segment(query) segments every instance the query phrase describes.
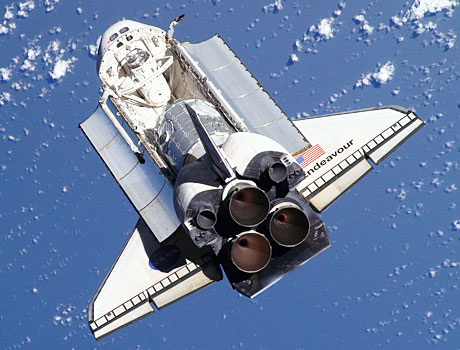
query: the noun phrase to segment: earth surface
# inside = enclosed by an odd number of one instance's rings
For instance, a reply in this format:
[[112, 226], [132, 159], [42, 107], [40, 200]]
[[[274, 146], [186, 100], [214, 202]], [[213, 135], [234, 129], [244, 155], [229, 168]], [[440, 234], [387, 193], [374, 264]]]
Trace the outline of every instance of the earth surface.
[[[230, 1], [226, 0], [152, 1], [111, 1], [5, 0], [0, 19], [0, 282], [0, 349], [392, 349], [460, 349], [460, 63], [459, 59], [460, 9], [458, 0], [358, 1]], [[175, 37], [181, 41], [199, 42], [219, 33], [292, 119], [382, 105], [399, 105], [414, 110], [427, 125], [321, 215], [331, 234], [332, 246], [252, 301], [233, 291], [225, 279], [97, 342], [87, 326], [87, 306], [136, 222], [138, 216], [77, 126], [94, 111], [101, 90], [96, 72], [97, 40], [107, 27], [124, 17], [167, 29], [169, 22], [182, 13], [186, 17], [176, 28]]]

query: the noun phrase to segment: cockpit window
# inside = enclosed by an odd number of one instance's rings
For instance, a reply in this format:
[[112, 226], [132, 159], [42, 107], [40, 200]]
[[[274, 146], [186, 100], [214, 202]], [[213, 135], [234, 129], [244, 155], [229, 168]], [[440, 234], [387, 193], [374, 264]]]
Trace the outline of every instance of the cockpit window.
[[114, 41], [118, 36], [118, 35], [119, 34], [115, 33], [111, 35], [109, 39], [110, 41]]
[[119, 32], [121, 34], [122, 34], [128, 31], [130, 29], [128, 27], [124, 27], [120, 29]]

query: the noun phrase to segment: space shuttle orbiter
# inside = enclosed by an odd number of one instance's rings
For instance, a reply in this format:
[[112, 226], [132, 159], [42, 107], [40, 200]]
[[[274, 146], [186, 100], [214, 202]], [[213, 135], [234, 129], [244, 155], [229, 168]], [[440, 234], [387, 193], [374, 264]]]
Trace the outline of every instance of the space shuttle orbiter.
[[319, 214], [424, 124], [413, 112], [396, 106], [374, 108], [299, 120], [290, 120], [219, 35], [197, 44], [181, 43], [172, 38], [174, 26], [183, 18], [179, 17], [170, 26], [168, 33], [159, 28], [128, 20], [120, 21], [108, 28], [102, 37], [97, 60], [97, 70], [103, 90], [97, 110], [79, 126], [138, 213], [139, 219], [131, 235], [90, 303], [88, 314], [89, 326], [97, 339], [222, 278], [222, 268], [232, 287], [245, 296], [254, 297], [330, 245], [329, 236]]

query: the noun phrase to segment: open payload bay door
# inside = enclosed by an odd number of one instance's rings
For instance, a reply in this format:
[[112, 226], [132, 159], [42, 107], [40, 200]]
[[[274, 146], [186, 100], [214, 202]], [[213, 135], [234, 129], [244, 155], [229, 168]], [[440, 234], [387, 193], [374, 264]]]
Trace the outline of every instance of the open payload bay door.
[[293, 155], [304, 170], [306, 177], [297, 187], [300, 193], [320, 212], [327, 208], [330, 204], [373, 168], [369, 160], [378, 165], [387, 156], [421, 127], [425, 124], [413, 112], [397, 106], [383, 107], [322, 116], [301, 120], [295, 120], [294, 123], [303, 134], [312, 146], [301, 154]]
[[210, 81], [239, 117], [243, 120], [249, 131], [269, 137], [284, 146], [289, 152], [294, 153], [306, 149], [309, 145], [297, 128], [265, 90], [236, 55], [218, 34], [207, 40], [197, 44], [183, 43], [182, 47], [205, 75], [204, 81]]
[[120, 133], [110, 120], [100, 105], [92, 115], [79, 125], [99, 156], [110, 171], [116, 181], [147, 225], [152, 231], [158, 241], [162, 242], [175, 232], [180, 225], [175, 212], [172, 200], [173, 196], [173, 190], [171, 185], [161, 173], [159, 169], [150, 156], [145, 158], [145, 163], [141, 164]]
[[197, 248], [185, 233], [181, 227], [167, 240], [160, 245], [142, 219], [140, 219], [130, 237], [90, 303], [88, 313], [88, 320], [90, 328], [97, 340], [119, 328], [127, 325], [142, 317], [154, 312], [153, 304], [159, 309], [222, 278], [222, 273], [209, 250]]

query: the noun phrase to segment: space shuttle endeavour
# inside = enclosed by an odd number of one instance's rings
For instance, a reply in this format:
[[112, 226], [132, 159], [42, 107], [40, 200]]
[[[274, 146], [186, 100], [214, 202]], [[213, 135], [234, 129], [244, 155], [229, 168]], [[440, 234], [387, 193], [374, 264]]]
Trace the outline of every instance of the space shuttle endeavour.
[[120, 21], [109, 27], [102, 37], [97, 60], [97, 71], [102, 83], [102, 93], [96, 111], [79, 126], [139, 215], [139, 219], [130, 236], [90, 303], [88, 314], [89, 327], [97, 339], [223, 278], [223, 272], [236, 291], [251, 299], [327, 248], [331, 244], [326, 228], [319, 214], [424, 124], [412, 111], [396, 106], [373, 108], [298, 120], [290, 120], [219, 35], [199, 43], [181, 43], [173, 38], [174, 27], [183, 17], [177, 17], [166, 32], [159, 28], [129, 20]]

